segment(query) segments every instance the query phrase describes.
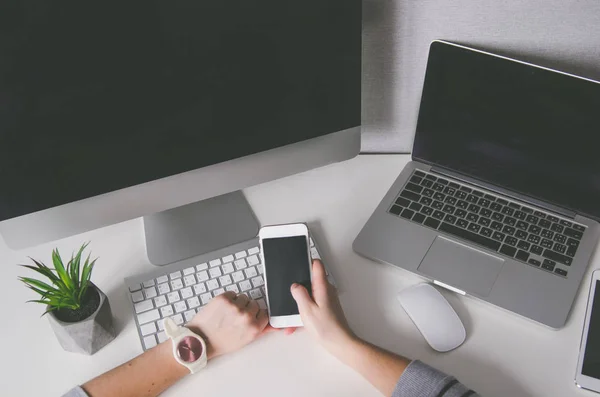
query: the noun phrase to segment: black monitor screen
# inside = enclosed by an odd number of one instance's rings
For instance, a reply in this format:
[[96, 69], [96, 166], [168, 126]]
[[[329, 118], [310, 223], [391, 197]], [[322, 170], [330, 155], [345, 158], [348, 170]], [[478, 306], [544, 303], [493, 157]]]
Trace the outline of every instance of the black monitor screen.
[[54, 1], [8, 2], [0, 7], [0, 221], [17, 216], [308, 139], [360, 125], [361, 55], [361, 2], [357, 0], [321, 0], [201, 1], [191, 0], [147, 1]]
[[414, 158], [459, 172], [478, 179], [600, 219], [600, 157], [598, 151], [600, 140], [600, 84], [571, 76], [438, 42], [431, 45], [413, 152]]

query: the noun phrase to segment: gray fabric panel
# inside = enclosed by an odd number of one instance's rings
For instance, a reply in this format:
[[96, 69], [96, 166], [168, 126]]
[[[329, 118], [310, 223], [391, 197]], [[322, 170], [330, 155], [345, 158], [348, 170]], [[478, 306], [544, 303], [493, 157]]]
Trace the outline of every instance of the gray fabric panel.
[[[453, 377], [445, 374], [419, 361], [413, 361], [408, 366], [400, 378], [391, 397], [460, 397], [470, 390], [460, 383]], [[471, 396], [477, 397], [476, 393]], [[441, 395], [439, 394], [445, 390]], [[453, 381], [454, 384], [450, 385]]]
[[87, 393], [80, 387], [78, 386], [74, 388], [70, 390], [70, 391], [63, 395], [63, 397], [88, 397]]
[[429, 45], [433, 39], [442, 39], [467, 45], [590, 78], [600, 80], [600, 2], [593, 0], [566, 1], [560, 0], [482, 0], [478, 1], [462, 0], [447, 1], [439, 0], [364, 0], [363, 33], [363, 133], [362, 151], [367, 152], [409, 152], [412, 146]]

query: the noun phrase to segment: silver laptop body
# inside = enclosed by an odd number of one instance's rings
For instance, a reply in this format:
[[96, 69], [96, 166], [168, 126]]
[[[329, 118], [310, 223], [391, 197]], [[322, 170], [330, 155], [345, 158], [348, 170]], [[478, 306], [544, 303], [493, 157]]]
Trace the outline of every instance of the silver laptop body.
[[[581, 123], [595, 123], [600, 119], [585, 108], [591, 99], [590, 109], [600, 101], [600, 83], [446, 42], [434, 41], [431, 46], [413, 153], [413, 160], [404, 168], [353, 243], [354, 251], [365, 257], [409, 270], [453, 291], [475, 297], [556, 329], [564, 325], [599, 237], [600, 198], [594, 206], [595, 197], [600, 197], [600, 187], [588, 182], [600, 174], [593, 168], [580, 181], [578, 167], [560, 163], [571, 146], [580, 146], [577, 159], [585, 155], [586, 147], [600, 129], [600, 123], [584, 133]], [[542, 107], [558, 98], [568, 100], [566, 106], [576, 106], [582, 92], [584, 97], [579, 115], [566, 108], [562, 116], [560, 106], [552, 113], [556, 119], [543, 118], [540, 128], [547, 122], [549, 131], [538, 131], [532, 121], [550, 113]], [[588, 141], [568, 143], [577, 133], [565, 130], [560, 138], [551, 134], [561, 129], [563, 122], [571, 123], [582, 134], [590, 134]], [[477, 119], [489, 123], [489, 132], [481, 133]], [[481, 83], [491, 77], [498, 80], [490, 88]], [[496, 103], [504, 94], [515, 100]], [[509, 89], [514, 78], [516, 92]], [[537, 93], [539, 86], [548, 91]]]

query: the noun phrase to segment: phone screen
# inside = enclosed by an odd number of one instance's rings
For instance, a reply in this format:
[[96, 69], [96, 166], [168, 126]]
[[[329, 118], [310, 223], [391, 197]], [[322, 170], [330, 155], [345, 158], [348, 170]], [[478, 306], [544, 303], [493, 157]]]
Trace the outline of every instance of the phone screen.
[[266, 281], [269, 304], [270, 316], [282, 316], [295, 315], [299, 314], [297, 305], [290, 292], [290, 288], [293, 283], [298, 283], [304, 285], [310, 293], [311, 289], [310, 274], [310, 264], [308, 254], [307, 238], [304, 236], [291, 236], [293, 237], [270, 238], [262, 240]]
[[588, 330], [587, 339], [582, 369], [582, 374], [593, 378], [600, 379], [600, 289], [598, 289], [600, 285], [600, 281], [596, 281], [594, 299], [592, 303], [590, 319], [588, 326]]

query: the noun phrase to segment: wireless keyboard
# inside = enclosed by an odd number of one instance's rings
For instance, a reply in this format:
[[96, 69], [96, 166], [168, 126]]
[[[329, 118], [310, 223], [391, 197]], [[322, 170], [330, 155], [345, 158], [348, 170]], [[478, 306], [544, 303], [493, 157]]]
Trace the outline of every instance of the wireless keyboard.
[[[197, 312], [213, 298], [226, 291], [233, 291], [237, 293], [245, 293], [252, 299], [256, 300], [262, 309], [267, 309], [263, 277], [264, 269], [261, 261], [258, 238], [254, 238], [222, 249], [158, 268], [142, 275], [126, 278], [125, 283], [129, 291], [136, 326], [143, 349], [148, 350], [167, 339], [163, 326], [163, 318], [170, 317], [179, 325], [185, 324], [192, 319]], [[321, 253], [310, 237], [310, 249], [312, 259], [321, 259]], [[330, 273], [326, 267], [329, 281], [335, 285]]]

